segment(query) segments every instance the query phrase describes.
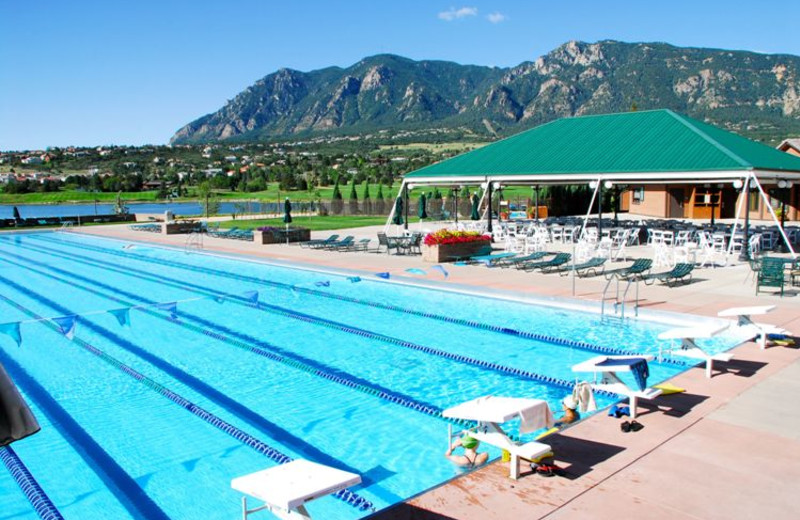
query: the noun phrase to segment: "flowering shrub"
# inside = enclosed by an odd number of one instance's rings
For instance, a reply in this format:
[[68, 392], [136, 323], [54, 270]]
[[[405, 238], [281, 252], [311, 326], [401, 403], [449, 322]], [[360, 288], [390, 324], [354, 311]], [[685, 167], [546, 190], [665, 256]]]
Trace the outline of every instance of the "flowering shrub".
[[482, 235], [477, 232], [471, 231], [452, 231], [445, 229], [443, 229], [436, 232], [426, 235], [424, 239], [424, 244], [429, 246], [436, 245], [461, 243], [470, 242], [478, 242], [483, 241], [488, 242], [492, 239], [487, 235]]

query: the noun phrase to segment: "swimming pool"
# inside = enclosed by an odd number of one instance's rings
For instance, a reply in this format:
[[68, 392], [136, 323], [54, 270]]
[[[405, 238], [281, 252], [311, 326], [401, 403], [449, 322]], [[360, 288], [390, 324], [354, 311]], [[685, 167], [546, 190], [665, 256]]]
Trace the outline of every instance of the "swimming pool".
[[[239, 494], [230, 489], [230, 479], [294, 458], [304, 458], [361, 474], [364, 482], [346, 495], [313, 501], [308, 510], [322, 518], [357, 518], [409, 497], [455, 476], [459, 472], [443, 456], [447, 423], [440, 410], [486, 394], [533, 397], [547, 400], [555, 411], [575, 378], [569, 367], [600, 353], [657, 352], [656, 335], [668, 326], [652, 322], [626, 320], [408, 285], [371, 276], [304, 270], [64, 233], [32, 233], [0, 236], [0, 323], [21, 322], [22, 347], [0, 334], [0, 360], [19, 387], [42, 425], [42, 431], [12, 447], [65, 518], [231, 518], [240, 514]], [[3, 518], [36, 518], [36, 513], [8, 472], [0, 469], [0, 510]], [[687, 367], [681, 363], [652, 363], [650, 383], [668, 379]], [[79, 315], [71, 340], [49, 318]], [[732, 338], [720, 338], [711, 347], [719, 350], [732, 347]], [[598, 395], [599, 406], [613, 403], [612, 397]]]

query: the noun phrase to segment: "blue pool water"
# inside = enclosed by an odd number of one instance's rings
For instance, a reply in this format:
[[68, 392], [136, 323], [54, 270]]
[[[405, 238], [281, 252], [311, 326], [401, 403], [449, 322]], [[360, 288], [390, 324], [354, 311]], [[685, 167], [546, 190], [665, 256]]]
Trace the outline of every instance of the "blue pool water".
[[[301, 270], [62, 233], [40, 233], [0, 236], [0, 323], [21, 321], [22, 347], [0, 334], [0, 360], [19, 387], [42, 425], [42, 432], [14, 444], [15, 452], [66, 519], [233, 518], [240, 514], [239, 495], [229, 488], [231, 478], [273, 466], [287, 457], [305, 458], [361, 474], [365, 482], [343, 499], [328, 497], [312, 503], [308, 509], [323, 518], [359, 518], [370, 513], [356, 506], [367, 501], [379, 510], [456, 476], [459, 471], [443, 457], [448, 422], [440, 417], [440, 410], [485, 394], [533, 397], [547, 400], [555, 411], [575, 378], [569, 367], [600, 353], [623, 351], [656, 353], [660, 344], [655, 338], [667, 325], [614, 318], [410, 286], [365, 276], [358, 280], [329, 273]], [[0, 518], [32, 519], [38, 516], [8, 472], [0, 466]], [[687, 367], [676, 363], [651, 363], [650, 383], [668, 379]], [[71, 341], [46, 318], [80, 315]], [[108, 311], [130, 308], [130, 323], [123, 325]], [[732, 347], [734, 340], [726, 336], [707, 346], [720, 350]], [[158, 304], [177, 302], [176, 316]], [[609, 406], [615, 399], [599, 395], [599, 406]]]

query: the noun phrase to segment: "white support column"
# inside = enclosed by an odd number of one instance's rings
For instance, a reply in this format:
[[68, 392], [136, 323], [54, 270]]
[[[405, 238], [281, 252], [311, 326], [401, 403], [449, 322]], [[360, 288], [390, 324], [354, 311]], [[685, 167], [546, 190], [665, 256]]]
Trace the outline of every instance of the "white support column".
[[[738, 203], [734, 222], [731, 231], [731, 237], [735, 236], [736, 230], [737, 225], [739, 225], [739, 221], [742, 208], [743, 208], [745, 199], [746, 199], [744, 190], [742, 190], [740, 194]], [[728, 245], [727, 255], [730, 256], [732, 251], [733, 243], [732, 237]], [[747, 183], [743, 182], [743, 187]], [[749, 208], [746, 209], [749, 211]]]
[[[755, 175], [753, 174], [752, 179], [755, 183], [769, 212], [778, 228], [781, 235], [794, 260], [797, 256], [784, 230], [780, 225], [780, 221], [777, 217], [773, 209], [768, 197], [762, 187]], [[743, 247], [747, 247], [746, 243]]]
[[[392, 219], [395, 213], [396, 207], [396, 197], [392, 199], [392, 207], [386, 223], [384, 227], [384, 233], [388, 233], [389, 227], [392, 223]], [[401, 184], [400, 189], [398, 193], [398, 196], [402, 197], [403, 190], [406, 183], [404, 179]]]
[[[585, 216], [579, 240], [585, 235], [587, 222], [592, 210], [592, 207], [596, 198], [601, 185], [602, 179], [601, 177], [598, 177], [596, 181], [596, 185], [589, 205]], [[601, 237], [598, 237], [598, 241], [599, 241]]]

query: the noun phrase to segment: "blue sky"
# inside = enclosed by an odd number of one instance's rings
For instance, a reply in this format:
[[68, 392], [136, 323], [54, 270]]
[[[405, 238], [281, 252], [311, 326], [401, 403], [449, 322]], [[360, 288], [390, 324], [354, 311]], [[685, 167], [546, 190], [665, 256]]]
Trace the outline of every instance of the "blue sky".
[[36, 149], [48, 146], [165, 143], [182, 124], [215, 110], [258, 79], [282, 67], [309, 70], [332, 65], [347, 66], [366, 56], [388, 52], [416, 59], [439, 59], [468, 64], [510, 66], [534, 59], [569, 40], [663, 41], [680, 46], [725, 48], [800, 55], [800, 36], [796, 17], [787, 14], [785, 1], [737, 2], [710, 0], [656, 2], [572, 0], [568, 2], [503, 0], [467, 2], [402, 0], [305, 1], [233, 0], [213, 2], [183, 0], [91, 1], [0, 0], [3, 22], [0, 45], [0, 150]]

